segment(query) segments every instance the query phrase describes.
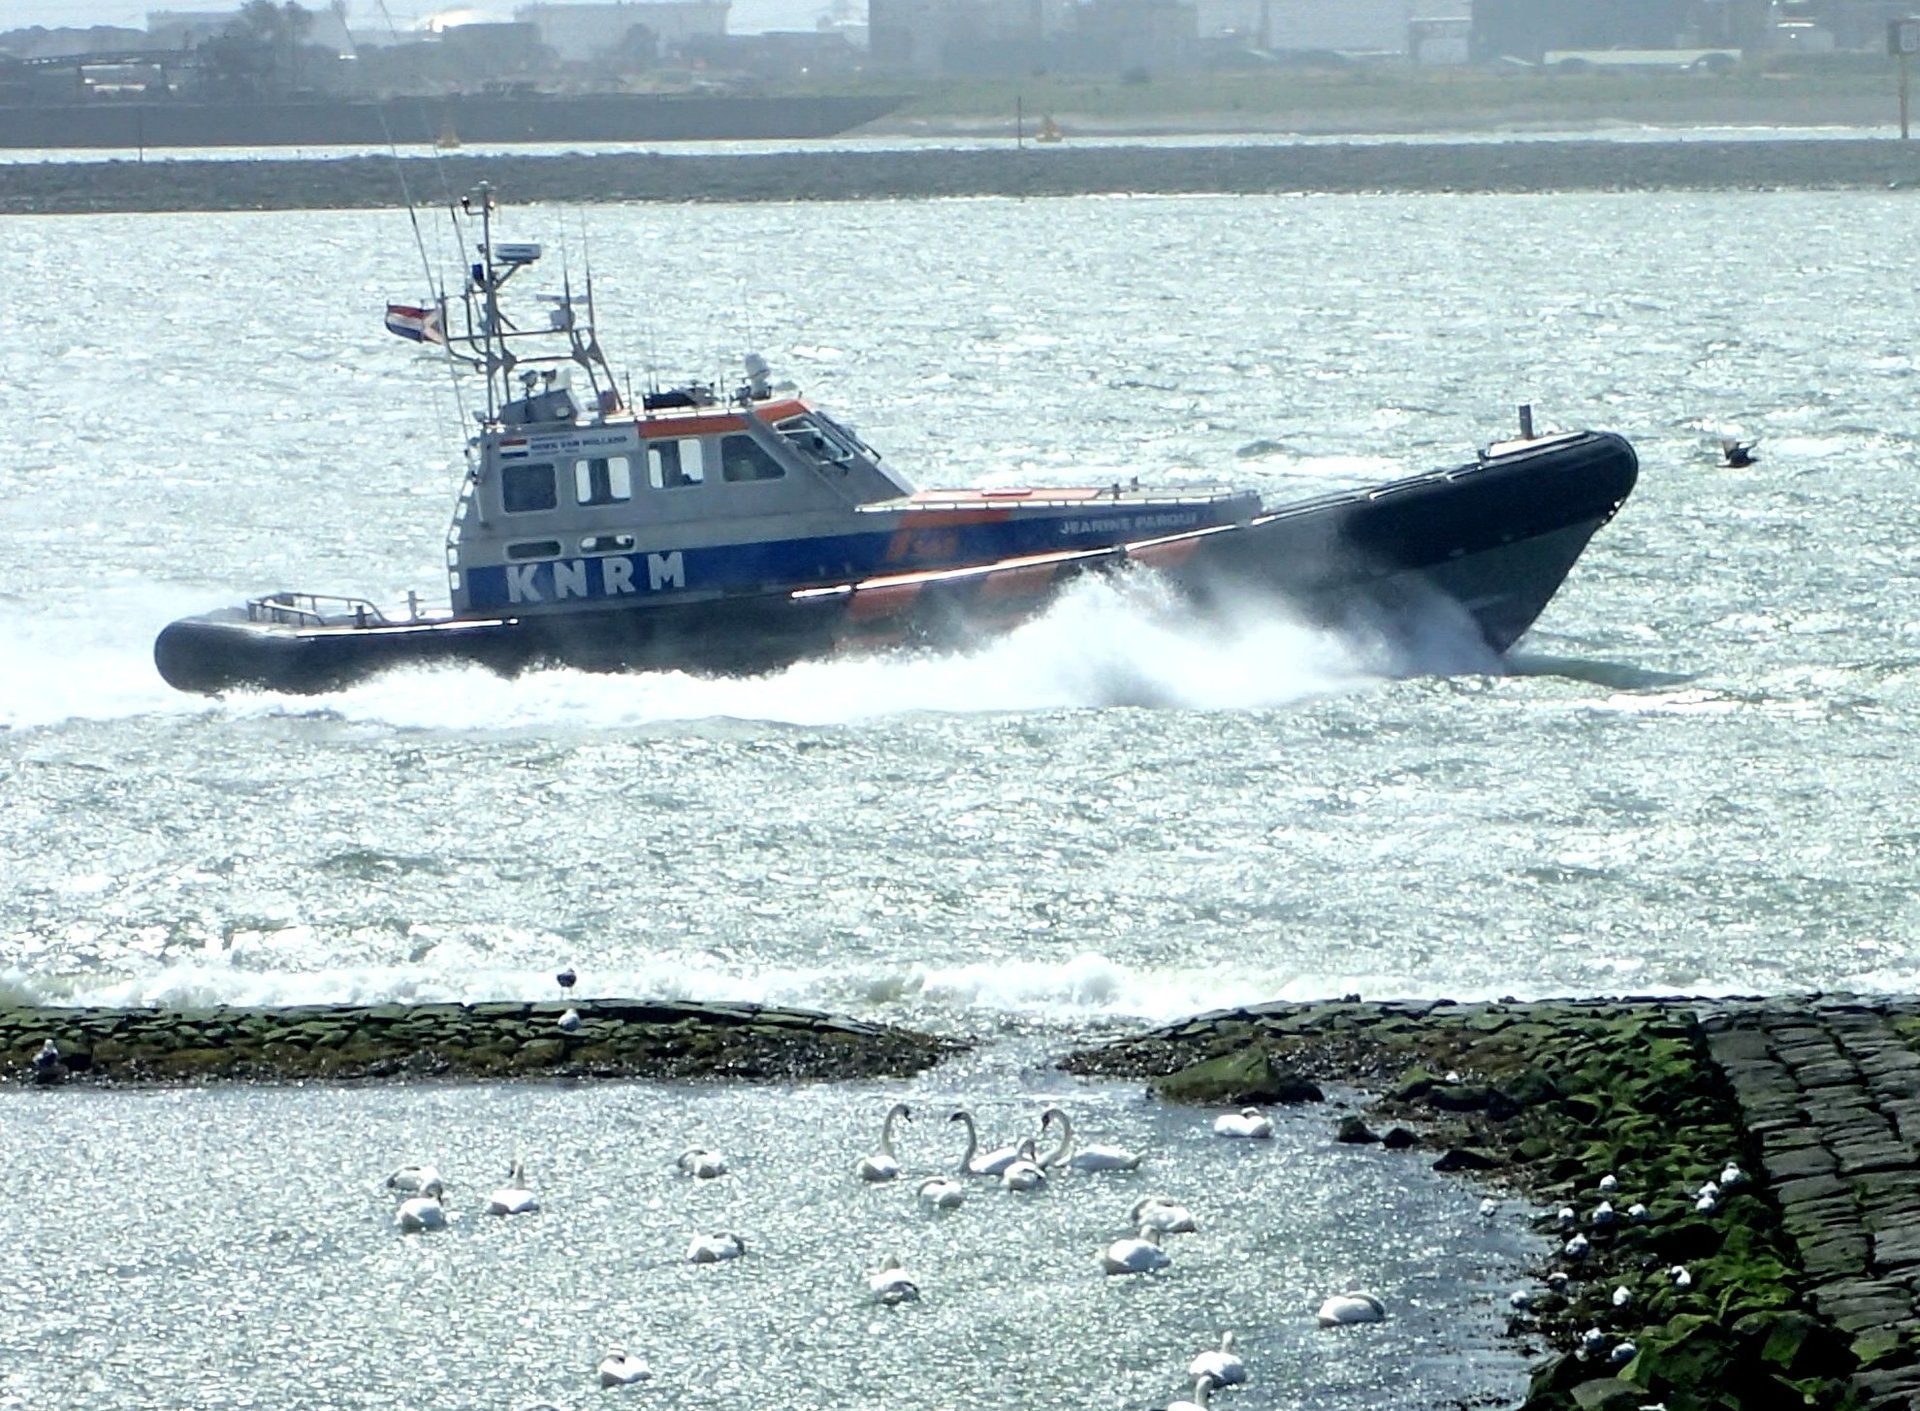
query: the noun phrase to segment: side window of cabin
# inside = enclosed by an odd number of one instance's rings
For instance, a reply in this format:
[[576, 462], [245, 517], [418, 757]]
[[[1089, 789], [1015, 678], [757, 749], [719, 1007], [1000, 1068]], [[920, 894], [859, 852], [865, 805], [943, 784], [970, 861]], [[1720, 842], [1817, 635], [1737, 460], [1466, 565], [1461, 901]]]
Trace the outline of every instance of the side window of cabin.
[[764, 447], [748, 435], [728, 435], [720, 441], [722, 479], [731, 483], [770, 480], [781, 478], [785, 470]]
[[503, 511], [513, 513], [552, 510], [558, 505], [554, 466], [547, 463], [509, 464], [502, 468], [501, 489]]
[[650, 484], [657, 489], [669, 489], [701, 484], [705, 480], [704, 449], [699, 439], [689, 437], [649, 442], [647, 453]]
[[632, 494], [630, 461], [626, 455], [578, 460], [573, 467], [577, 503], [584, 506], [606, 505], [629, 500]]

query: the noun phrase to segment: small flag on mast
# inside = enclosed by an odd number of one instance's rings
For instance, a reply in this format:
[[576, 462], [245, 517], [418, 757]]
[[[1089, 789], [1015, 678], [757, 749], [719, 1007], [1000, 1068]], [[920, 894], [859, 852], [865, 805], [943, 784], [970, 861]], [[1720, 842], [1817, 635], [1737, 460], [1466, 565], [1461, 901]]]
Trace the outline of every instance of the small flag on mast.
[[388, 304], [386, 311], [385, 324], [387, 331], [401, 337], [418, 342], [442, 343], [446, 341], [438, 309], [395, 304]]

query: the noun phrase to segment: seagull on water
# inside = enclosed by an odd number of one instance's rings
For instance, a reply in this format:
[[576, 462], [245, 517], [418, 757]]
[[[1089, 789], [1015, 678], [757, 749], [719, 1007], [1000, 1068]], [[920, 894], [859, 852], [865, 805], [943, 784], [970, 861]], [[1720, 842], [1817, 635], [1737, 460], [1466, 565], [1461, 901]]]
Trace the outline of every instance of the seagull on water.
[[597, 1369], [600, 1387], [607, 1388], [632, 1385], [651, 1377], [651, 1370], [642, 1358], [616, 1346], [609, 1353], [599, 1364]]
[[875, 1301], [887, 1306], [894, 1306], [921, 1298], [918, 1286], [904, 1270], [897, 1256], [888, 1255], [878, 1270], [867, 1277], [870, 1294]]
[[727, 1174], [729, 1168], [725, 1157], [719, 1152], [700, 1147], [690, 1147], [676, 1158], [676, 1167], [684, 1173], [700, 1180], [713, 1179]]
[[742, 1257], [746, 1251], [744, 1241], [740, 1236], [731, 1232], [724, 1232], [716, 1235], [695, 1235], [690, 1243], [687, 1256], [688, 1262], [696, 1264], [707, 1264], [731, 1261]]

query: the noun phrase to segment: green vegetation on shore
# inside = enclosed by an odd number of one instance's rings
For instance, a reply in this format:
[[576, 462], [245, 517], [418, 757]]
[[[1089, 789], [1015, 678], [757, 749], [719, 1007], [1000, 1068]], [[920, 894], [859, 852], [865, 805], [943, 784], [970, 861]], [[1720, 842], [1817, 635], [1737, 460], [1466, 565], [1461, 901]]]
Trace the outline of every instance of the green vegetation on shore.
[[[1441, 1169], [1478, 1171], [1541, 1202], [1575, 1211], [1570, 1227], [1551, 1214], [1540, 1225], [1558, 1243], [1579, 1232], [1591, 1245], [1584, 1257], [1556, 1256], [1569, 1279], [1564, 1296], [1543, 1290], [1512, 1326], [1517, 1336], [1539, 1335], [1556, 1351], [1535, 1376], [1524, 1411], [1640, 1405], [1657, 1398], [1671, 1411], [1770, 1411], [1787, 1406], [1849, 1407], [1848, 1375], [1898, 1350], [1868, 1335], [1850, 1340], [1808, 1310], [1794, 1250], [1775, 1207], [1749, 1176], [1716, 1195], [1711, 1209], [1697, 1209], [1700, 1189], [1731, 1161], [1750, 1173], [1757, 1169], [1730, 1092], [1708, 1057], [1694, 1015], [1679, 1005], [1355, 1005], [1277, 1006], [1210, 1017], [1072, 1056], [1064, 1066], [1081, 1073], [1154, 1078], [1161, 1093], [1227, 1098], [1206, 1085], [1223, 1080], [1242, 1094], [1248, 1068], [1366, 1086], [1382, 1093], [1376, 1113], [1417, 1120], [1446, 1150]], [[1606, 1352], [1626, 1342], [1634, 1351], [1622, 1365], [1611, 1365]], [[1588, 1328], [1601, 1331], [1597, 1348], [1582, 1350]], [[1689, 1270], [1685, 1288], [1671, 1275], [1677, 1265]], [[1605, 1200], [1613, 1218], [1594, 1216]]]

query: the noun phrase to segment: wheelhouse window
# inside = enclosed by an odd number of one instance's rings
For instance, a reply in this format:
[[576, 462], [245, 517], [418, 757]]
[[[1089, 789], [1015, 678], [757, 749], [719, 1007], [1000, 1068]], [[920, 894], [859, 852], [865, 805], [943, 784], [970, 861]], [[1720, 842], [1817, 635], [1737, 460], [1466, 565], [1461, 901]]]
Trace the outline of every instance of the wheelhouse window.
[[720, 443], [720, 455], [723, 481], [731, 483], [774, 480], [784, 476], [784, 468], [762, 445], [750, 436], [740, 434], [723, 437]]
[[509, 560], [518, 561], [536, 559], [557, 558], [561, 551], [560, 542], [552, 540], [528, 541], [509, 544], [506, 549], [506, 556]]
[[669, 489], [700, 484], [705, 480], [704, 448], [701, 441], [695, 438], [670, 439], [648, 443], [647, 454], [650, 484], [657, 489]]
[[502, 468], [501, 490], [503, 511], [510, 513], [520, 513], [551, 510], [558, 505], [554, 466], [548, 463], [508, 464]]
[[814, 415], [800, 415], [777, 422], [776, 428], [789, 442], [815, 461], [844, 467], [857, 452], [858, 447], [835, 427]]
[[606, 505], [630, 500], [632, 494], [631, 463], [626, 455], [585, 459], [575, 462], [574, 474], [577, 503], [584, 506]]

